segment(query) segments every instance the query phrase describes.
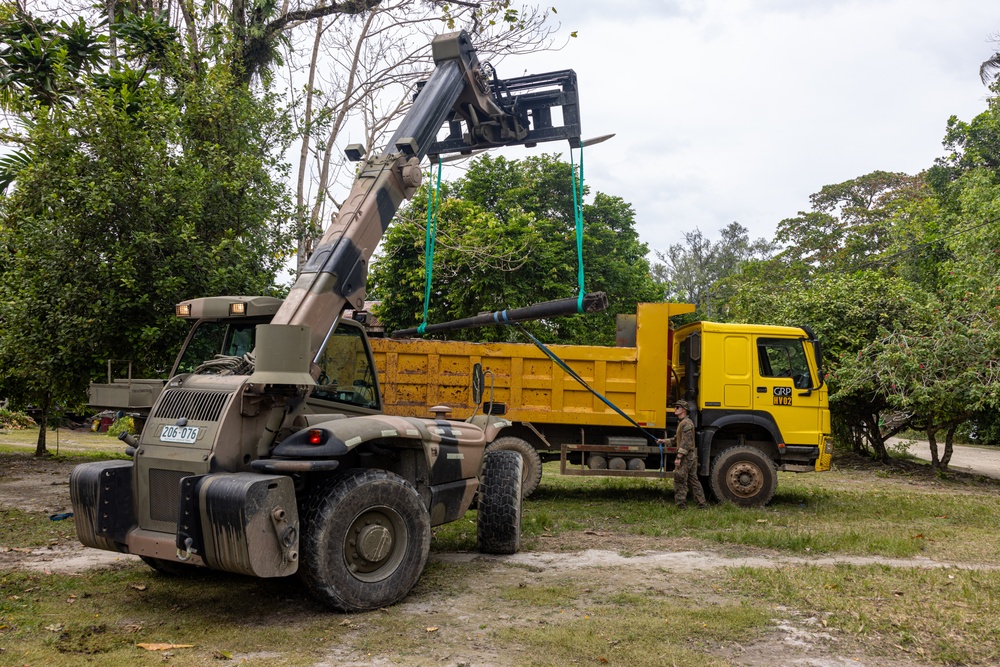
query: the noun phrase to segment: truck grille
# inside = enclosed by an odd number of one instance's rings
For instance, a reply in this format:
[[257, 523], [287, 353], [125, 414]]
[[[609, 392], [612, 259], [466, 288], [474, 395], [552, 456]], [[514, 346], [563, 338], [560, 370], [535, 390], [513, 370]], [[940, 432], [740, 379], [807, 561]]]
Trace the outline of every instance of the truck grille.
[[227, 392], [201, 391], [182, 389], [173, 389], [165, 391], [155, 410], [153, 418], [171, 419], [186, 418], [193, 421], [214, 421], [218, 420], [226, 403], [231, 394]]
[[176, 523], [178, 519], [180, 487], [180, 480], [185, 477], [190, 476], [191, 472], [150, 468], [149, 473], [149, 511], [151, 520]]

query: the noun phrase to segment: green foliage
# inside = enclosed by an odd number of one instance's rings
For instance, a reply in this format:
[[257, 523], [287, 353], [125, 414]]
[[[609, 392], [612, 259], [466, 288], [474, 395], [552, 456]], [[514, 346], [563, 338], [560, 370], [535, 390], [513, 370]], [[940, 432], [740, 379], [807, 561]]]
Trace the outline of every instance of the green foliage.
[[115, 419], [115, 420], [109, 427], [107, 431], [108, 436], [117, 439], [121, 433], [126, 433], [136, 435], [138, 434], [134, 419], [131, 417], [126, 415]]
[[[475, 159], [464, 178], [442, 186], [429, 315], [429, 323], [444, 321], [576, 295], [577, 256], [570, 166], [549, 155], [516, 161], [486, 156]], [[615, 338], [615, 314], [634, 312], [636, 302], [658, 300], [658, 291], [649, 273], [646, 245], [640, 242], [634, 228], [634, 213], [630, 205], [616, 197], [598, 193], [584, 208], [584, 261], [587, 292], [606, 291], [612, 306], [601, 315], [577, 316], [530, 324], [533, 333], [550, 342], [612, 345]], [[383, 301], [376, 313], [390, 330], [417, 326], [422, 321], [425, 275], [423, 267], [427, 197], [426, 187], [400, 213], [383, 240], [381, 254], [371, 269], [372, 296]], [[472, 340], [516, 340], [516, 331], [493, 327], [455, 332], [454, 337]]]
[[724, 303], [731, 295], [728, 278], [739, 273], [748, 262], [765, 260], [773, 254], [774, 244], [762, 238], [751, 241], [748, 229], [734, 222], [721, 230], [721, 239], [716, 242], [706, 239], [699, 230], [684, 233], [684, 242], [671, 245], [666, 252], [655, 253], [663, 263], [653, 267], [654, 276], [662, 286], [666, 299], [695, 304], [696, 310], [691, 319], [711, 319], [717, 316], [717, 312], [713, 313], [713, 304]]
[[35, 421], [25, 413], [18, 411], [0, 407], [0, 429], [21, 430], [35, 426]]
[[[124, 48], [110, 70], [87, 76], [83, 37], [67, 57], [81, 64], [72, 73], [73, 105], [57, 104], [39, 111], [36, 87], [8, 82], [6, 90], [22, 101], [27, 159], [19, 162], [14, 190], [0, 201], [0, 392], [19, 405], [34, 404], [43, 412], [80, 401], [88, 380], [98, 375], [106, 358], [133, 359], [138, 375], [155, 375], [168, 365], [186, 328], [172, 316], [175, 302], [194, 296], [272, 293], [275, 276], [289, 251], [290, 202], [281, 180], [288, 170], [279, 157], [290, 139], [288, 122], [272, 95], [257, 96], [222, 66], [185, 69], [177, 34], [158, 17], [128, 15], [115, 25]], [[79, 23], [53, 31], [76, 34], [86, 27]], [[65, 96], [61, 78], [54, 84], [38, 83]], [[14, 57], [0, 58], [7, 68]]]
[[106, 61], [104, 51], [107, 41], [106, 37], [98, 34], [79, 17], [73, 22], [47, 21], [33, 16], [15, 6], [15, 11], [0, 13], [0, 108], [21, 111], [29, 110], [35, 105], [50, 107], [69, 104], [76, 96], [78, 79], [104, 65]]

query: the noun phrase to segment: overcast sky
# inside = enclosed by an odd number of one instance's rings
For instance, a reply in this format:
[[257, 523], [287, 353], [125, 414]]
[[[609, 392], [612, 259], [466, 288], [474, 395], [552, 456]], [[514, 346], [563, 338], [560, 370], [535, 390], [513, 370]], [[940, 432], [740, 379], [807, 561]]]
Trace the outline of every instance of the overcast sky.
[[[752, 236], [772, 237], [779, 221], [809, 207], [808, 196], [823, 187], [877, 170], [917, 173], [943, 153], [941, 142], [949, 115], [968, 120], [984, 110], [987, 90], [979, 80], [978, 66], [1000, 46], [988, 40], [1000, 31], [1000, 4], [984, 0], [623, 0], [574, 0], [556, 5], [563, 33], [579, 33], [562, 51], [508, 59], [496, 64], [501, 77], [573, 68], [578, 73], [584, 138], [615, 132], [615, 139], [585, 151], [586, 184], [593, 190], [619, 196], [634, 205], [640, 237], [653, 249], [662, 250], [696, 227], [713, 239], [732, 220], [750, 229]], [[565, 144], [549, 144], [533, 150], [563, 151]]]

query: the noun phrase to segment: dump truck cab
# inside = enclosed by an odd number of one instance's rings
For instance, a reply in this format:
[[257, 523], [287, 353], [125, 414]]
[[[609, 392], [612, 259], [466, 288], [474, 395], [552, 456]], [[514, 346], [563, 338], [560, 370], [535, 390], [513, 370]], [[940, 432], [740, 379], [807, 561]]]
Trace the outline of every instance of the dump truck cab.
[[708, 479], [712, 491], [718, 498], [745, 505], [761, 505], [773, 496], [777, 470], [800, 472], [829, 470], [832, 444], [827, 389], [822, 368], [820, 345], [809, 328], [699, 322], [679, 328], [673, 335], [672, 368], [675, 375], [672, 399], [684, 398], [698, 407], [695, 412], [700, 475]]

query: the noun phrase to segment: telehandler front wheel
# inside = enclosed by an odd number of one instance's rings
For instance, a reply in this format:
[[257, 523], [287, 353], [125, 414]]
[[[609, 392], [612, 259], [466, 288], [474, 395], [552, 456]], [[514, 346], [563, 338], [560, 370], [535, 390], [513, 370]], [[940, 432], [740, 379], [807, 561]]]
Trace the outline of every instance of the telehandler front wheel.
[[372, 610], [393, 604], [403, 599], [419, 579], [429, 555], [431, 531], [429, 514], [417, 491], [403, 478], [383, 469], [352, 470], [333, 481], [326, 491], [312, 495], [306, 510], [304, 540], [299, 574], [312, 595], [328, 607], [347, 612]]
[[480, 484], [477, 525], [477, 543], [480, 552], [491, 554], [514, 554], [520, 549], [522, 504], [522, 458], [517, 452], [505, 450], [486, 452]]
[[776, 490], [777, 476], [773, 461], [759, 450], [748, 446], [737, 446], [724, 450], [712, 463], [710, 479], [713, 493], [720, 502], [728, 501], [743, 507], [763, 507], [771, 500]]

